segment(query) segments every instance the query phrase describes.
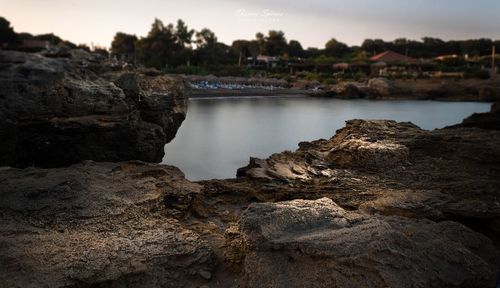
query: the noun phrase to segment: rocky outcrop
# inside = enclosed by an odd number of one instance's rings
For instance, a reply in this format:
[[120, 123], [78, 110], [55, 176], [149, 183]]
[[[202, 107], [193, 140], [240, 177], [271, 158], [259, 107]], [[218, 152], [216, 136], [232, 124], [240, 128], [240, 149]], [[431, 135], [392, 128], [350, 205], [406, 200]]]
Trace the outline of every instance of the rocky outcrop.
[[48, 169], [28, 168], [23, 170], [11, 169], [0, 171], [0, 279], [2, 287], [193, 287], [205, 284], [216, 264], [215, 253], [206, 241], [176, 219], [187, 212], [192, 201], [199, 192], [200, 186], [186, 181], [183, 174], [176, 167], [147, 164], [142, 162], [98, 163], [89, 161], [66, 168]]
[[239, 229], [245, 251], [244, 272], [246, 287], [494, 287], [496, 278], [495, 250], [490, 240], [455, 222], [414, 221], [399, 217], [369, 216], [344, 210], [327, 197], [316, 201], [296, 200], [287, 202], [252, 204], [242, 215], [239, 224]]
[[463, 120], [461, 124], [455, 125], [451, 127], [475, 127], [485, 129], [500, 130], [500, 111], [499, 107], [500, 103], [493, 104], [490, 112], [484, 113], [475, 113]]
[[268, 183], [288, 183], [284, 188], [286, 193], [272, 193], [264, 196], [267, 201], [280, 201], [292, 198], [310, 199], [320, 197], [330, 197], [343, 207], [365, 210], [369, 212], [418, 218], [428, 218], [436, 220], [458, 220], [464, 223], [477, 223], [476, 228], [498, 236], [500, 224], [500, 193], [500, 174], [497, 168], [500, 163], [500, 135], [499, 131], [470, 128], [460, 128], [425, 131], [410, 123], [399, 123], [392, 121], [378, 121], [352, 120], [331, 139], [302, 143], [296, 152], [285, 152], [273, 155], [265, 160], [253, 159], [248, 167], [240, 169], [240, 176], [262, 180]]
[[368, 90], [377, 97], [389, 97], [393, 95], [403, 95], [409, 92], [404, 89], [400, 87], [397, 87], [395, 84], [388, 80], [384, 78], [373, 78], [368, 81], [367, 86]]
[[89, 287], [197, 287], [202, 286], [243, 287], [493, 287], [497, 281], [500, 216], [499, 191], [500, 131], [464, 127], [425, 131], [410, 123], [379, 120], [352, 120], [331, 139], [300, 143], [298, 151], [275, 154], [267, 159], [252, 158], [251, 163], [239, 171], [240, 178], [191, 183], [174, 167], [141, 162], [99, 163], [88, 161], [65, 168], [2, 169], [0, 176], [0, 281], [9, 287]]
[[119, 161], [136, 159], [151, 162], [160, 162], [164, 153], [164, 144], [172, 140], [185, 117], [189, 92], [183, 83], [153, 71], [119, 67], [95, 55], [79, 50], [72, 50], [67, 57], [7, 51], [0, 51], [0, 139], [0, 166], [7, 165], [18, 167], [34, 166], [53, 167], [68, 165], [84, 160], [109, 161]]
[[366, 97], [367, 95], [366, 87], [363, 87], [357, 83], [353, 82], [342, 82], [332, 86], [326, 94], [332, 97], [339, 98], [353, 99], [362, 98]]
[[[79, 160], [116, 160], [134, 158], [155, 162], [163, 154], [163, 144], [171, 139], [185, 116], [186, 92], [183, 84], [154, 71], [115, 67], [83, 51], [70, 51], [66, 56], [0, 52], [0, 113], [1, 127], [0, 164], [18, 166], [56, 166], [81, 162], [65, 168], [0, 168], [0, 284], [7, 287], [432, 287], [493, 287], [498, 284], [500, 233], [500, 130], [485, 129], [484, 121], [466, 120], [469, 124], [430, 131], [423, 130], [413, 124], [382, 120], [351, 120], [331, 138], [300, 143], [298, 151], [275, 154], [266, 159], [251, 158], [249, 165], [238, 170], [238, 178], [190, 183], [176, 167], [138, 161], [111, 163]], [[487, 119], [496, 119], [499, 113], [489, 113]]]
[[365, 82], [341, 82], [334, 85], [327, 86], [313, 95], [316, 96], [355, 99], [359, 98], [374, 99], [401, 99], [424, 100], [463, 101], [480, 101], [487, 102], [500, 100], [500, 82], [496, 79], [487, 80], [467, 79], [456, 80], [430, 79], [406, 80], [391, 80], [384, 78], [373, 78]]

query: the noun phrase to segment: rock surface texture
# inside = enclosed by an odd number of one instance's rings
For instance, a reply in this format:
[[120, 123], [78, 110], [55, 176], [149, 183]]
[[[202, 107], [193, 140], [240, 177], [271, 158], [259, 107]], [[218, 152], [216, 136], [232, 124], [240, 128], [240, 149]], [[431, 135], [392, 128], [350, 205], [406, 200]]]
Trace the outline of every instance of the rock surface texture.
[[39, 54], [8, 51], [0, 51], [0, 124], [0, 165], [8, 165], [16, 167], [38, 166], [45, 167], [55, 167], [73, 164], [83, 160], [108, 161], [139, 160], [151, 162], [160, 162], [164, 154], [164, 144], [172, 140], [185, 117], [189, 92], [182, 81], [175, 80], [155, 72], [117, 67], [93, 54], [78, 50], [73, 50], [65, 57], [50, 57]]
[[[490, 113], [472, 117], [455, 126], [431, 131], [423, 130], [413, 124], [382, 120], [351, 120], [331, 138], [301, 143], [295, 152], [285, 151], [264, 159], [252, 158], [247, 166], [239, 169], [237, 179], [188, 182], [176, 167], [136, 161], [111, 162], [125, 159], [156, 161], [161, 158], [164, 143], [172, 138], [185, 115], [187, 93], [182, 83], [152, 71], [126, 69], [105, 64], [86, 52], [73, 51], [65, 58], [53, 58], [35, 54], [0, 52], [0, 118], [1, 122], [0, 165], [23, 166], [59, 166], [79, 162], [68, 167], [50, 168], [0, 168], [0, 287], [465, 287], [498, 287], [500, 271], [500, 131], [498, 127], [498, 106]], [[370, 83], [383, 94], [391, 90], [382, 83]], [[355, 93], [357, 88], [346, 87], [346, 94]], [[109, 162], [80, 161], [85, 159]]]
[[248, 166], [239, 170], [240, 178], [190, 183], [176, 167], [141, 162], [99, 163], [88, 161], [65, 168], [4, 168], [0, 173], [0, 280], [8, 287], [358, 287], [496, 287], [499, 269], [500, 169], [500, 131], [464, 127], [425, 131], [410, 123], [352, 120], [331, 139], [300, 143], [298, 151], [275, 154], [267, 159], [253, 158]]
[[190, 201], [200, 190], [199, 185], [188, 182], [177, 168], [136, 162], [120, 163], [97, 163], [90, 161], [64, 168], [43, 169], [29, 168], [23, 170], [9, 169], [0, 173], [0, 279], [2, 287], [190, 287], [203, 284], [214, 267], [215, 255], [212, 248], [196, 233], [186, 228], [177, 220], [179, 209], [187, 209]]
[[243, 213], [239, 225], [246, 251], [244, 263], [245, 280], [249, 287], [489, 287], [495, 283], [494, 255], [488, 254], [495, 249], [488, 239], [455, 222], [413, 221], [398, 217], [370, 216], [346, 211], [327, 198], [313, 201], [295, 200], [286, 202], [253, 204]]

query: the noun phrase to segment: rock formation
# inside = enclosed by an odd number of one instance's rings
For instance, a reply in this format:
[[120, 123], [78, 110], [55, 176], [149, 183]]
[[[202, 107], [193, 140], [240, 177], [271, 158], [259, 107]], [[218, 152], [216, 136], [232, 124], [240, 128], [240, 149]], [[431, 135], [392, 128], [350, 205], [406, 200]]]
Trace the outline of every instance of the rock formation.
[[431, 79], [414, 81], [412, 80], [389, 80], [385, 78], [374, 78], [364, 82], [341, 82], [337, 84], [323, 87], [322, 91], [312, 94], [313, 96], [355, 99], [359, 98], [374, 99], [402, 99], [427, 100], [478, 101], [491, 102], [500, 100], [500, 83], [498, 79], [484, 80], [462, 80], [458, 81], [450, 80]]
[[352, 120], [331, 139], [300, 143], [298, 151], [275, 154], [267, 159], [253, 159], [248, 166], [239, 170], [239, 178], [191, 183], [174, 167], [141, 162], [97, 163], [90, 161], [64, 168], [3, 169], [0, 173], [0, 282], [13, 287], [86, 287], [90, 286], [107, 287], [125, 286], [142, 287], [355, 287], [494, 287], [500, 262], [498, 255], [500, 218], [499, 189], [500, 131], [464, 127], [425, 131], [410, 123]]
[[175, 167], [154, 165], [141, 162], [115, 163], [97, 163], [89, 161], [64, 168], [42, 169], [35, 168], [3, 170], [0, 174], [0, 280], [3, 287], [192, 287], [205, 282], [215, 266], [215, 254], [212, 248], [194, 232], [184, 227], [175, 217], [188, 208], [191, 200], [200, 190], [199, 185], [186, 181], [183, 174]]
[[[116, 67], [85, 52], [72, 50], [63, 56], [0, 52], [0, 153], [0, 165], [23, 166], [57, 166], [80, 162], [63, 168], [0, 168], [0, 286], [11, 287], [494, 287], [499, 285], [500, 209], [500, 134], [497, 108], [490, 113], [472, 117], [457, 126], [431, 131], [423, 130], [413, 124], [382, 120], [351, 120], [331, 138], [300, 143], [298, 151], [275, 154], [266, 159], [251, 158], [249, 165], [238, 170], [236, 179], [189, 182], [176, 167], [135, 161], [111, 162], [126, 159], [157, 161], [162, 154], [164, 143], [172, 138], [186, 113], [186, 91], [183, 84], [157, 72]], [[86, 159], [109, 162], [80, 161]]]
[[80, 50], [71, 50], [68, 57], [54, 57], [47, 55], [7, 51], [0, 51], [0, 145], [0, 164], [21, 167], [33, 166], [54, 167], [77, 163], [82, 160], [110, 161], [141, 160], [158, 163], [164, 155], [164, 144], [172, 140], [185, 117], [187, 107], [188, 91], [182, 82], [151, 71], [132, 69], [125, 69], [115, 66], [96, 55]]
[[484, 113], [475, 113], [463, 120], [464, 121], [460, 124], [455, 125], [451, 127], [475, 127], [479, 128], [486, 129], [500, 130], [500, 112], [499, 105], [500, 107], [500, 102], [496, 102], [498, 103], [493, 104], [490, 112]]
[[292, 183], [291, 187], [282, 186], [288, 193], [268, 195], [267, 201], [280, 201], [295, 198], [311, 199], [321, 197], [330, 197], [343, 207], [363, 210], [368, 212], [438, 220], [456, 220], [477, 225], [477, 229], [485, 229], [494, 234], [499, 235], [500, 219], [500, 179], [500, 173], [497, 168], [500, 164], [500, 131], [471, 128], [442, 129], [431, 131], [423, 130], [410, 123], [398, 123], [394, 121], [360, 120], [352, 120], [331, 139], [300, 143], [298, 151], [276, 154], [265, 160], [253, 159], [250, 165], [239, 170], [240, 175], [248, 178], [259, 179], [272, 183]]
[[327, 197], [313, 201], [297, 200], [285, 202], [251, 204], [243, 214], [239, 223], [239, 227], [245, 248], [244, 273], [248, 287], [460, 287], [488, 287], [495, 284], [494, 255], [488, 254], [495, 249], [488, 239], [455, 222], [414, 221], [399, 217], [369, 216], [344, 210]]

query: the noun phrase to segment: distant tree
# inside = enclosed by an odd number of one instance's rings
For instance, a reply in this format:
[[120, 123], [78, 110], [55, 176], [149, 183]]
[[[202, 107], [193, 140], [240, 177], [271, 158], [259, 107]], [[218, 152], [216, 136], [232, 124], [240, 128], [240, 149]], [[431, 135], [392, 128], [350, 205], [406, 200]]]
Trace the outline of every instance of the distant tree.
[[113, 40], [111, 44], [111, 54], [118, 57], [130, 62], [134, 61], [135, 53], [135, 46], [138, 39], [135, 35], [126, 34], [126, 33], [119, 32], [115, 34], [115, 35]]
[[256, 40], [255, 40], [259, 48], [259, 53], [261, 54], [265, 54], [267, 53], [266, 48], [266, 40], [264, 34], [260, 32], [259, 32], [257, 33], [256, 34]]
[[163, 68], [168, 62], [168, 53], [171, 49], [170, 48], [174, 42], [174, 36], [170, 29], [164, 26], [163, 22], [159, 19], [155, 19], [147, 36], [142, 38], [137, 41], [137, 55], [141, 63], [148, 66], [159, 68]]
[[242, 53], [242, 56], [247, 57], [256, 57], [259, 55], [260, 51], [258, 41], [254, 40], [236, 40], [232, 43], [231, 47]]
[[217, 51], [217, 38], [213, 32], [207, 28], [205, 28], [200, 31], [196, 33], [195, 38], [196, 37], [195, 43], [197, 44], [197, 48], [195, 52], [195, 59], [197, 64], [201, 64], [205, 65], [218, 63], [220, 59], [218, 59], [220, 55], [217, 55], [219, 51]]
[[195, 60], [197, 64], [206, 65], [232, 65], [237, 64], [239, 51], [238, 49], [226, 45], [217, 41], [217, 38], [214, 32], [206, 28], [196, 33], [196, 40], [197, 48], [194, 53], [195, 55]]
[[104, 57], [109, 57], [109, 53], [108, 49], [104, 48], [106, 47], [95, 46], [93, 52], [94, 53], [96, 53], [102, 55]]
[[338, 41], [334, 38], [331, 38], [325, 45], [325, 52], [328, 56], [335, 57], [339, 58], [344, 56], [351, 52], [349, 46], [344, 43]]
[[476, 56], [487, 55], [491, 53], [491, 49], [493, 45], [493, 41], [490, 39], [481, 38], [481, 39], [470, 40], [462, 41], [460, 49], [462, 54], [467, 54], [470, 56]]
[[184, 65], [188, 63], [192, 57], [192, 49], [191, 45], [194, 32], [193, 30], [189, 30], [182, 20], [178, 20], [175, 28], [172, 23], [165, 26], [161, 20], [155, 19], [147, 36], [137, 41], [137, 54], [140, 61], [147, 66], [162, 68], [169, 66], [175, 67], [180, 65]]
[[0, 47], [7, 45], [13, 44], [17, 41], [17, 36], [13, 29], [10, 25], [10, 22], [6, 19], [2, 17], [0, 17]]
[[179, 19], [177, 22], [176, 28], [174, 34], [176, 41], [179, 46], [186, 47], [191, 47], [192, 40], [193, 34], [194, 36], [195, 31], [191, 29], [189, 29], [183, 20]]
[[321, 54], [322, 56], [322, 51], [320, 49], [313, 47], [309, 47], [305, 52], [305, 57], [308, 58], [315, 58], [320, 56]]
[[287, 41], [285, 37], [283, 32], [281, 31], [270, 30], [267, 37], [265, 37], [265, 41], [266, 41], [265, 45], [266, 49], [265, 50], [268, 55], [273, 56], [282, 56], [287, 50]]
[[196, 33], [196, 39], [195, 41], [198, 46], [198, 47], [202, 47], [213, 46], [216, 42], [217, 44], [217, 37], [216, 37], [214, 32], [213, 32], [207, 28], [205, 28], [200, 31]]
[[231, 45], [232, 48], [237, 50], [240, 53], [241, 57], [250, 57], [251, 55], [250, 51], [249, 50], [249, 45], [250, 41], [246, 40], [234, 40]]
[[24, 32], [22, 32], [17, 34], [17, 40], [20, 41], [31, 39], [33, 39], [34, 36], [32, 34]]
[[76, 47], [79, 49], [80, 49], [90, 52], [91, 50], [89, 46], [85, 44], [80, 44]]
[[300, 42], [296, 40], [290, 40], [287, 47], [287, 53], [289, 57], [304, 57], [304, 50]]
[[362, 44], [361, 48], [365, 51], [369, 53], [370, 55], [374, 55], [383, 52], [387, 50], [390, 50], [388, 43], [387, 43], [381, 39], [374, 39], [376, 40], [370, 39], [366, 39]]
[[[33, 36], [33, 39], [38, 40], [45, 41], [49, 41], [49, 43], [53, 45], [57, 45], [65, 41], [58, 36], [52, 33], [47, 33], [49, 34], [42, 34]], [[75, 44], [74, 46], [76, 46]]]

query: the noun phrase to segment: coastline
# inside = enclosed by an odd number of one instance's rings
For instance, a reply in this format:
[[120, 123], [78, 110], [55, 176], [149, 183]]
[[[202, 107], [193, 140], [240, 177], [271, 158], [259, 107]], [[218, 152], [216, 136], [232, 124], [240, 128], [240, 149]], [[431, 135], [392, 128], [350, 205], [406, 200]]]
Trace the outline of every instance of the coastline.
[[468, 79], [459, 81], [441, 80], [433, 79], [412, 81], [392, 80], [381, 78], [373, 78], [366, 82], [340, 82], [334, 85], [319, 86], [314, 89], [309, 89], [301, 87], [267, 89], [265, 88], [244, 88], [240, 89], [216, 88], [195, 88], [191, 87], [191, 94], [190, 98], [206, 98], [277, 97], [289, 96], [300, 97], [317, 97], [349, 100], [354, 99], [385, 100], [429, 100], [451, 102], [488, 102], [492, 103], [500, 100], [500, 83], [499, 79], [481, 80]]
[[311, 96], [315, 93], [307, 90], [295, 89], [277, 89], [273, 90], [256, 88], [254, 89], [192, 89], [191, 98], [229, 98], [237, 97], [235, 98], [244, 97], [280, 97], [284, 96], [297, 97], [306, 97]]

